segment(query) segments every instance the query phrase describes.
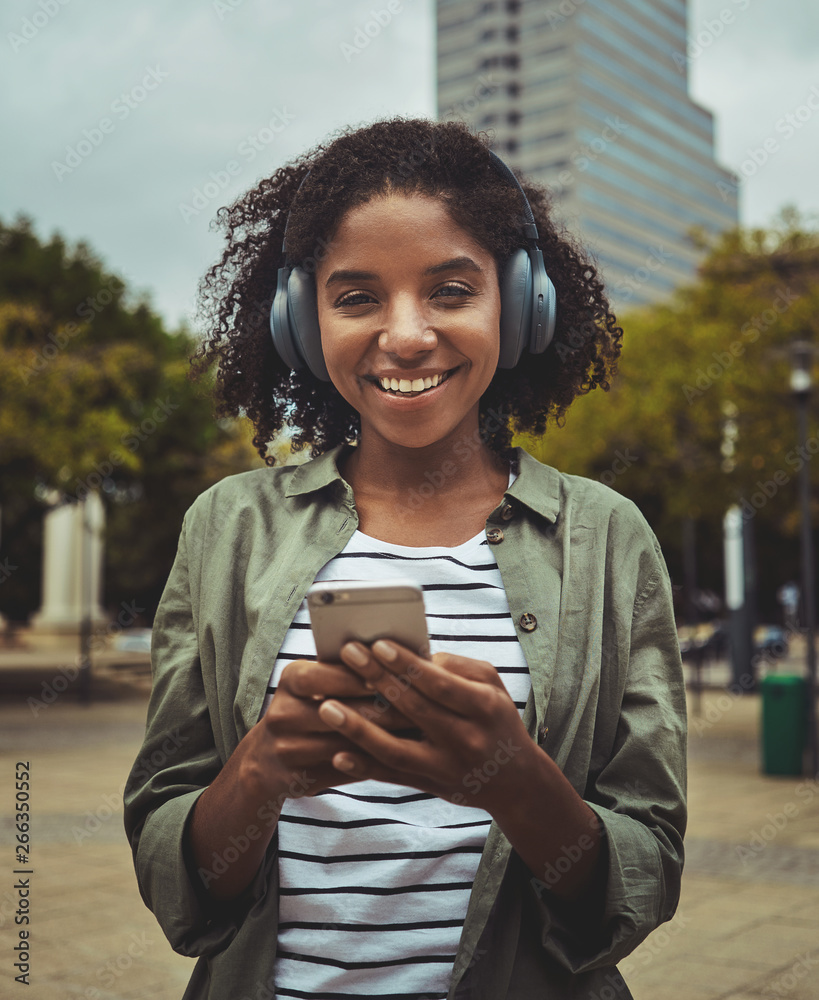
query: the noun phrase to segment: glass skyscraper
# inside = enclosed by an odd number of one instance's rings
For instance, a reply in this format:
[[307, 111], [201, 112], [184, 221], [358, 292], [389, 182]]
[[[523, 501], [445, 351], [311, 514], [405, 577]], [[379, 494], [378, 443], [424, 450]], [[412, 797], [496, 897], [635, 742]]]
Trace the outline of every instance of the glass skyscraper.
[[714, 160], [712, 115], [691, 100], [687, 90], [686, 0], [437, 0], [438, 118], [462, 118], [495, 134], [494, 150], [511, 165], [551, 188], [561, 216], [595, 254], [613, 300], [619, 308], [657, 302], [693, 278], [701, 252], [689, 233], [698, 228], [708, 237], [737, 225], [736, 177]]

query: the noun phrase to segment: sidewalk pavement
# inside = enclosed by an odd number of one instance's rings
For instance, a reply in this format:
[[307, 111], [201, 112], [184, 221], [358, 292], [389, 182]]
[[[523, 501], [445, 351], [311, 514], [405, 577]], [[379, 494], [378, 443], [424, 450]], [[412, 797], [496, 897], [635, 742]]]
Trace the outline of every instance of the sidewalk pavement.
[[[106, 675], [95, 679], [93, 704], [79, 705], [71, 689], [46, 706], [41, 696], [53, 674], [0, 672], [0, 772], [2, 776], [0, 919], [0, 993], [6, 997], [100, 1000], [177, 1000], [182, 994], [194, 961], [174, 954], [139, 896], [121, 818], [121, 795], [126, 776], [139, 749], [147, 704], [147, 682]], [[675, 919], [658, 929], [619, 967], [636, 1000], [753, 1000], [779, 996], [794, 1000], [819, 1000], [819, 781], [798, 777], [765, 777], [759, 772], [759, 697], [705, 690], [699, 712], [690, 717], [690, 819], [682, 899]], [[16, 762], [31, 763], [31, 875], [13, 875], [15, 844], [10, 806]], [[15, 879], [30, 877], [31, 987], [15, 983], [12, 950], [20, 927], [13, 924], [18, 902]], [[615, 1000], [619, 993], [612, 992], [591, 1000]]]

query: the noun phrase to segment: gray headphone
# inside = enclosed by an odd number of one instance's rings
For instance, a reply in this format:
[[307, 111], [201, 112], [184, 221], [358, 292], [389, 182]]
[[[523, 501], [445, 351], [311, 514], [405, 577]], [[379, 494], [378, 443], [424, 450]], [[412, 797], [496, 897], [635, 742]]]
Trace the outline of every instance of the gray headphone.
[[[556, 299], [554, 287], [546, 271], [541, 251], [537, 245], [538, 233], [531, 207], [515, 175], [497, 155], [490, 151], [491, 161], [497, 172], [517, 188], [523, 201], [525, 222], [522, 230], [529, 246], [515, 250], [503, 269], [500, 280], [501, 306], [499, 368], [516, 367], [525, 347], [532, 355], [544, 352], [553, 338], [556, 314]], [[282, 246], [285, 263], [279, 270], [276, 290], [270, 313], [270, 326], [274, 347], [281, 358], [292, 370], [309, 369], [315, 377], [323, 381], [330, 381], [322, 350], [317, 307], [317, 296], [314, 274], [289, 262], [286, 245], [288, 216]], [[298, 191], [310, 175], [309, 170]]]

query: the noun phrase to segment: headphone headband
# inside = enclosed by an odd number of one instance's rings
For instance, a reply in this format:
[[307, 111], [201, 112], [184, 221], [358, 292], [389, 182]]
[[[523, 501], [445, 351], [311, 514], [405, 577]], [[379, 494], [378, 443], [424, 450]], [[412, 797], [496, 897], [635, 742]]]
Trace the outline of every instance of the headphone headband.
[[[499, 368], [513, 368], [518, 362], [525, 347], [534, 355], [544, 352], [553, 338], [556, 315], [556, 300], [554, 287], [546, 271], [538, 241], [538, 230], [531, 207], [519, 181], [506, 163], [489, 149], [490, 162], [498, 174], [514, 186], [520, 194], [524, 211], [523, 235], [530, 247], [515, 250], [504, 266], [500, 280], [501, 303]], [[287, 247], [287, 236], [292, 209], [303, 186], [312, 172], [312, 168], [307, 171], [298, 188], [286, 220], [282, 243], [283, 266], [279, 270], [276, 290], [270, 312], [271, 333], [275, 349], [284, 362], [294, 371], [307, 366], [315, 377], [323, 381], [330, 381], [321, 346], [314, 275], [290, 262]]]

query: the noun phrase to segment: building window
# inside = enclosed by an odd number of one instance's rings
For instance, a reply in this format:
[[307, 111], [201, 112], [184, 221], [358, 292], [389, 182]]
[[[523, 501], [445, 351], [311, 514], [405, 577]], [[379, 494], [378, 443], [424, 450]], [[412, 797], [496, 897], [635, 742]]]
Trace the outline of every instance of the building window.
[[507, 92], [510, 97], [518, 97], [520, 94], [520, 84], [516, 82], [511, 82], [507, 84]]
[[505, 144], [506, 150], [510, 153], [515, 153], [518, 148], [518, 143], [516, 139], [509, 139]]
[[494, 38], [496, 33], [495, 29], [487, 29], [482, 32], [481, 37], [481, 41], [486, 41], [490, 40]]
[[507, 0], [506, 5], [506, 9], [509, 14], [515, 15], [519, 13], [521, 5], [520, 0]]
[[489, 13], [494, 10], [496, 6], [494, 2], [484, 2], [481, 9], [481, 14]]
[[515, 25], [507, 27], [506, 32], [506, 37], [509, 42], [518, 42], [518, 29]]
[[503, 65], [511, 69], [518, 69], [520, 60], [518, 55], [513, 53], [506, 55], [503, 59]]
[[520, 112], [516, 111], [512, 111], [507, 114], [507, 121], [509, 125], [513, 126], [517, 126], [520, 122], [521, 116]]

